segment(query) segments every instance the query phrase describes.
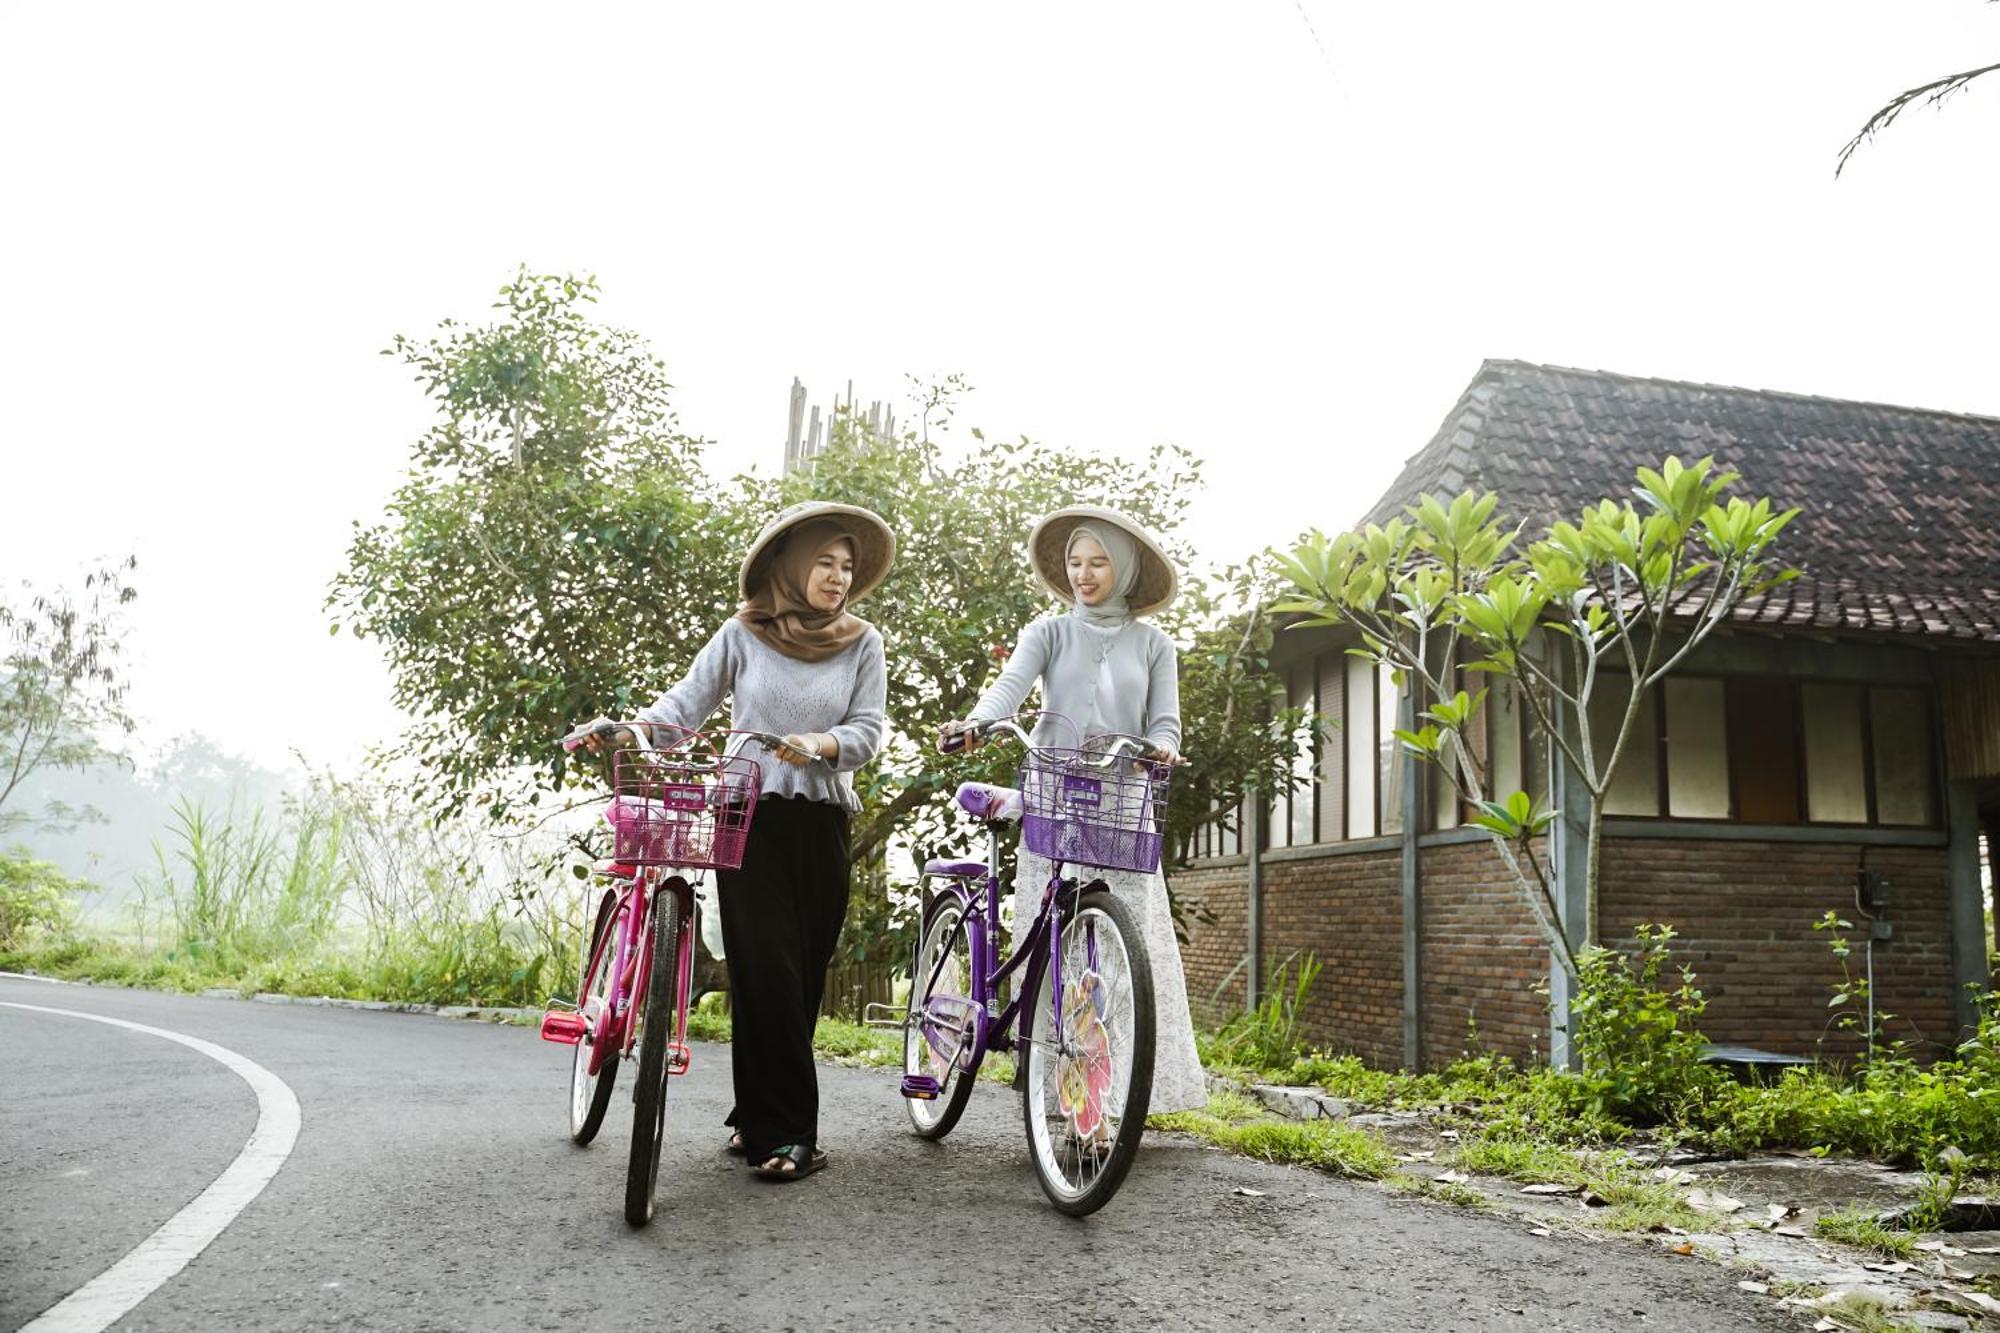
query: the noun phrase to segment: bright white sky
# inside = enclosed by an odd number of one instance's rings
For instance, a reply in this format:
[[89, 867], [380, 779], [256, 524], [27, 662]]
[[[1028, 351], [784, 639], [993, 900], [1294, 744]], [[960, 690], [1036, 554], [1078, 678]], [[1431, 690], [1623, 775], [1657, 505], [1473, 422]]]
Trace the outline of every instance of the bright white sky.
[[152, 741], [193, 728], [273, 766], [292, 749], [341, 765], [398, 727], [373, 651], [327, 634], [320, 603], [355, 519], [375, 519], [429, 413], [382, 346], [448, 316], [475, 319], [516, 264], [599, 274], [605, 319], [642, 331], [670, 366], [687, 427], [714, 440], [719, 468], [776, 463], [794, 374], [823, 402], [851, 377], [862, 398], [901, 396], [903, 373], [964, 372], [977, 387], [961, 419], [1067, 448], [1186, 444], [1212, 461], [1210, 490], [1188, 500], [1196, 543], [1216, 560], [1355, 517], [1445, 413], [1485, 356], [2000, 413], [1994, 358], [2000, 81], [1906, 118], [1834, 181], [1834, 153], [1871, 109], [1905, 85], [2000, 58], [2000, 11], [1974, 0], [1390, 4], [1303, 0], [1325, 59], [1294, 0], [1130, 4], [168, 5], [0, 3], [0, 250], [10, 262], [0, 337], [0, 580], [65, 581], [93, 553], [138, 552], [143, 592], [131, 620], [136, 705]]

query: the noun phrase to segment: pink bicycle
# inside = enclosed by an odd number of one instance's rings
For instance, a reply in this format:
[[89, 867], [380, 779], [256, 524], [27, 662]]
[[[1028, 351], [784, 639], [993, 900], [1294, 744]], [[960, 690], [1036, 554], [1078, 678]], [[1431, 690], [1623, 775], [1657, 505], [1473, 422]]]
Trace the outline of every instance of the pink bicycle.
[[[692, 1059], [685, 1038], [693, 984], [693, 950], [700, 910], [694, 886], [703, 870], [739, 868], [761, 785], [761, 766], [753, 759], [721, 752], [703, 735], [658, 723], [596, 722], [562, 739], [572, 752], [592, 736], [624, 746], [611, 754], [612, 795], [604, 817], [614, 832], [613, 860], [595, 867], [609, 882], [597, 905], [575, 1002], [552, 1000], [540, 1026], [542, 1039], [573, 1046], [568, 1125], [572, 1141], [587, 1146], [602, 1127], [620, 1062], [638, 1054], [624, 1212], [629, 1225], [644, 1226], [652, 1217], [664, 1126], [668, 1079], [687, 1073]], [[655, 747], [648, 728], [672, 732], [672, 744]], [[749, 737], [775, 749], [779, 737], [748, 731]]]

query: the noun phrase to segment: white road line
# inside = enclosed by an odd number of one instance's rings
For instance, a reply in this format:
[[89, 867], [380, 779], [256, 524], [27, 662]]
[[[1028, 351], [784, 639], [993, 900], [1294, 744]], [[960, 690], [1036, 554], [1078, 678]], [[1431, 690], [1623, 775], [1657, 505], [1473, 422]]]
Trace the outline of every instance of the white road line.
[[74, 1010], [1, 1002], [0, 1006], [98, 1022], [160, 1037], [187, 1046], [225, 1065], [248, 1083], [258, 1100], [258, 1122], [240, 1154], [206, 1189], [123, 1258], [24, 1327], [19, 1333], [97, 1333], [118, 1320], [192, 1261], [260, 1193], [289, 1157], [301, 1127], [299, 1100], [286, 1083], [254, 1061], [209, 1041], [160, 1028]]

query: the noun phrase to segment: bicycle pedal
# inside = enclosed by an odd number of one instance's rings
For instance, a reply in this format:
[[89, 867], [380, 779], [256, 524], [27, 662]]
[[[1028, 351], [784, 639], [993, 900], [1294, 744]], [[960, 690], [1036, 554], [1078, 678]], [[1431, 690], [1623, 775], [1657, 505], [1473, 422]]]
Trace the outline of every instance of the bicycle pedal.
[[691, 1051], [685, 1044], [677, 1043], [669, 1047], [668, 1060], [668, 1073], [672, 1075], [684, 1075], [689, 1069], [691, 1062]]
[[919, 1100], [936, 1100], [941, 1090], [937, 1078], [925, 1075], [906, 1075], [901, 1082], [901, 1095], [908, 1099]]
[[570, 1011], [551, 1010], [544, 1015], [540, 1025], [540, 1036], [544, 1040], [561, 1044], [574, 1045], [583, 1039], [589, 1030], [583, 1014]]
[[894, 1005], [877, 1002], [870, 1002], [864, 1007], [863, 1024], [869, 1028], [884, 1029], [903, 1029], [906, 1024], [906, 1012]]

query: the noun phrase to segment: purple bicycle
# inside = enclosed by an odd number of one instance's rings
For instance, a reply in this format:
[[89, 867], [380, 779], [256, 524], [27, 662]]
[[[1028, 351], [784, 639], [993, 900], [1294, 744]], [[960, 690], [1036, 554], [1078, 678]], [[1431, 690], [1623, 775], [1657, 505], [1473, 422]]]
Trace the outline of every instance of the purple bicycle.
[[[1155, 1022], [1151, 973], [1137, 917], [1090, 869], [1153, 870], [1161, 853], [1170, 769], [1143, 757], [1143, 738], [1097, 736], [1083, 749], [1035, 747], [1013, 717], [973, 726], [946, 743], [953, 750], [1004, 730], [1028, 745], [1017, 789], [973, 782], [957, 788], [956, 803], [987, 827], [988, 860], [931, 860], [923, 875], [938, 886], [926, 906], [913, 958], [911, 992], [905, 1012], [874, 1020], [905, 1031], [902, 1091], [915, 1133], [932, 1141], [948, 1134], [961, 1117], [987, 1052], [1010, 1049], [1022, 1063], [1023, 1113], [1033, 1169], [1056, 1209], [1075, 1217], [1097, 1211], [1114, 1195], [1128, 1172], [1142, 1136], [1151, 1092]], [[1002, 960], [1000, 938], [1000, 830], [1018, 820], [1024, 846], [1054, 863], [1031, 925], [1014, 922], [1015, 953]], [[999, 987], [1012, 977], [1014, 998], [1002, 1008]]]

